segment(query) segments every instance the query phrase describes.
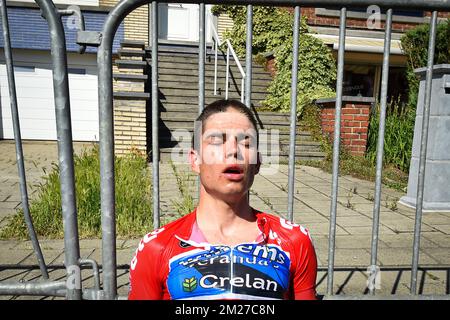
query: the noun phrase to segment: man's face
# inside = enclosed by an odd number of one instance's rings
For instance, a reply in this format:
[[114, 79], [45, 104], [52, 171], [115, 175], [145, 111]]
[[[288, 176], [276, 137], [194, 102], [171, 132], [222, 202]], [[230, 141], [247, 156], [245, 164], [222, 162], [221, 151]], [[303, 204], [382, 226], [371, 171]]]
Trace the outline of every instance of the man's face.
[[190, 156], [192, 169], [200, 175], [202, 185], [208, 193], [213, 195], [226, 201], [236, 201], [245, 196], [252, 184], [254, 179], [254, 175], [258, 173], [260, 165], [257, 149], [257, 138], [255, 129], [249, 119], [243, 114], [231, 108], [224, 112], [216, 113], [209, 117], [203, 124], [202, 137], [195, 137], [200, 139], [200, 149], [198, 152], [192, 151]]

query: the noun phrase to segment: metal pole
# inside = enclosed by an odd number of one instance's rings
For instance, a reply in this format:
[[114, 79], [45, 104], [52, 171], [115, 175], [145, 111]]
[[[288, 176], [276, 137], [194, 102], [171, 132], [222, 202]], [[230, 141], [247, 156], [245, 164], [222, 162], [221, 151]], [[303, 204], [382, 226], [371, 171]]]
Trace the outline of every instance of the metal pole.
[[[36, 0], [36, 1], [49, 25], [51, 40], [51, 53], [53, 64], [53, 79], [58, 146], [58, 153], [60, 174], [61, 194], [64, 234], [65, 256], [65, 265], [68, 270], [79, 266], [80, 253], [79, 246], [78, 227], [76, 206], [72, 136], [69, 90], [65, 36], [61, 19], [52, 1], [48, 0]], [[67, 288], [67, 299], [81, 299], [81, 288]], [[81, 274], [74, 274], [70, 273], [70, 278], [78, 277], [79, 283], [81, 283]]]
[[6, 0], [0, 0], [0, 6], [2, 21], [4, 44], [4, 52], [5, 56], [10, 100], [11, 108], [11, 112], [15, 142], [16, 156], [17, 163], [20, 182], [21, 200], [25, 221], [32, 244], [41, 272], [43, 279], [49, 279], [47, 268], [45, 262], [33, 224], [31, 215], [30, 215], [24, 161], [22, 145], [20, 126], [18, 109], [15, 80], [13, 62], [9, 30], [9, 26], [7, 12]]
[[198, 100], [199, 106], [199, 115], [203, 109], [205, 105], [205, 42], [205, 4], [200, 2], [199, 9], [199, 60], [198, 64], [199, 70], [199, 102]]
[[[371, 254], [371, 279], [374, 279], [374, 276], [377, 271], [376, 264], [377, 266], [377, 251], [379, 228], [380, 205], [381, 199], [381, 190], [382, 172], [384, 147], [385, 125], [388, 87], [389, 73], [389, 66], [391, 42], [392, 13], [392, 9], [388, 9], [387, 12], [385, 34], [383, 64], [381, 90], [380, 113], [380, 120], [378, 136], [377, 153], [376, 178], [373, 217], [372, 235]], [[371, 294], [375, 294], [375, 289], [372, 283], [369, 289]]]
[[437, 17], [437, 11], [433, 11], [430, 26], [430, 35], [428, 51], [428, 59], [426, 75], [425, 97], [423, 113], [421, 142], [420, 153], [418, 179], [418, 184], [416, 206], [415, 225], [414, 234], [413, 253], [411, 277], [411, 294], [415, 295], [417, 290], [417, 278], [419, 259], [420, 238], [421, 230], [421, 225], [423, 205], [423, 199], [426, 164], [427, 144], [430, 112], [431, 96], [433, 69], [435, 48]]
[[230, 49], [228, 44], [227, 43], [227, 48], [226, 65], [226, 78], [225, 95], [225, 99], [228, 99], [228, 94], [229, 88], [228, 90], [229, 82], [229, 63]]
[[215, 54], [214, 71], [214, 95], [217, 95], [217, 79], [218, 65], [217, 67], [218, 61], [218, 46], [217, 39], [214, 40], [215, 46], [214, 44], [215, 51], [214, 56]]
[[333, 163], [332, 186], [332, 196], [330, 212], [329, 244], [328, 267], [327, 295], [333, 295], [334, 260], [335, 246], [336, 220], [338, 189], [339, 160], [340, 142], [341, 111], [342, 103], [342, 94], [345, 46], [346, 24], [346, 8], [342, 7], [340, 15], [339, 42], [337, 79], [336, 90], [337, 95], [336, 99], [335, 114], [334, 142], [333, 147]]
[[100, 139], [100, 167], [102, 230], [102, 257], [103, 289], [105, 299], [117, 299], [117, 272], [115, 228], [115, 220], [114, 153], [113, 103], [112, 66], [112, 46], [115, 34], [120, 24], [129, 12], [149, 2], [145, 0], [130, 0], [119, 2], [110, 12], [103, 26], [101, 42], [97, 52], [98, 70], [99, 109]]
[[152, 5], [152, 71], [152, 82], [151, 86], [152, 106], [152, 160], [153, 194], [153, 226], [155, 230], [160, 227], [160, 210], [159, 187], [159, 103], [158, 94], [159, 96], [158, 87], [158, 2], [153, 0]]
[[62, 297], [66, 296], [66, 281], [56, 282], [50, 282], [46, 281], [48, 282], [36, 283], [31, 282], [25, 283], [0, 283], [0, 295], [37, 295], [54, 296], [58, 296]]
[[294, 10], [293, 43], [293, 57], [291, 75], [291, 95], [290, 108], [291, 106], [290, 115], [290, 144], [289, 148], [288, 189], [288, 217], [290, 221], [294, 220], [293, 214], [294, 198], [295, 174], [295, 146], [296, 141], [297, 101], [298, 70], [299, 48], [300, 17], [300, 6], [296, 6]]
[[248, 4], [247, 9], [246, 34], [246, 61], [245, 86], [242, 86], [242, 90], [245, 91], [245, 105], [249, 108], [251, 108], [252, 80], [252, 42], [253, 20], [253, 6]]

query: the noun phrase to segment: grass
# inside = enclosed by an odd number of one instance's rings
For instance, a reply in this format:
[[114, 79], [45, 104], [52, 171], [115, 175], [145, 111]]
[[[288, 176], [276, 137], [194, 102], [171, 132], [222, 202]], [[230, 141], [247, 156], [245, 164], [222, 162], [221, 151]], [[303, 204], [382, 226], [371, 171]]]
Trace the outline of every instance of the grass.
[[[307, 128], [311, 133], [314, 140], [320, 142], [321, 148], [326, 154], [325, 159], [321, 161], [301, 161], [297, 164], [319, 168], [327, 172], [332, 173], [332, 166], [333, 146], [327, 137], [323, 135], [320, 125], [320, 116], [316, 106], [307, 106], [304, 111], [302, 117], [303, 122], [308, 126]], [[365, 180], [374, 182], [376, 177], [376, 165], [371, 158], [367, 159], [366, 157], [351, 155], [344, 147], [341, 142], [340, 147], [341, 147], [339, 159], [339, 171], [340, 175], [346, 175]], [[382, 171], [382, 183], [389, 187], [405, 193], [408, 182], [408, 173], [399, 169], [393, 164], [385, 164]]]
[[176, 180], [178, 190], [181, 195], [180, 200], [172, 200], [171, 202], [176, 212], [175, 214], [164, 218], [163, 225], [168, 223], [185, 215], [193, 211], [195, 207], [195, 202], [190, 189], [191, 185], [192, 179], [197, 177], [185, 172], [181, 173], [178, 171], [176, 166], [171, 161], [170, 164]]
[[[115, 158], [115, 186], [116, 230], [119, 237], [141, 236], [152, 229], [152, 207], [150, 174], [148, 170], [145, 156], [136, 150], [124, 156]], [[79, 232], [81, 238], [101, 237], [101, 231], [99, 156], [99, 147], [94, 145], [91, 149], [82, 151], [79, 155], [74, 156], [76, 198], [77, 207]], [[43, 181], [36, 186], [37, 190], [35, 199], [30, 202], [30, 210], [36, 232], [40, 236], [48, 238], [63, 238], [63, 230], [59, 173], [59, 168], [57, 164], [53, 164], [50, 172], [43, 176]], [[9, 238], [28, 239], [28, 234], [23, 216], [23, 212], [20, 208], [10, 219], [8, 223], [0, 232], [0, 238]]]

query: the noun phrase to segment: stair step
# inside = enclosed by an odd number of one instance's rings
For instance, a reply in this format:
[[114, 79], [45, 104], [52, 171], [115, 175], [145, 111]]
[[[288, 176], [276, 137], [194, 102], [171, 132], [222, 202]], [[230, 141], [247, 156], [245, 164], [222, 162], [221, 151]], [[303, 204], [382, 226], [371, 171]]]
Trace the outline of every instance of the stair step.
[[[181, 113], [184, 117], [193, 118], [197, 116], [198, 111], [198, 107], [189, 106], [169, 105], [165, 105], [164, 108], [161, 108], [161, 115], [163, 118], [163, 114], [166, 114], [165, 117], [177, 117], [176, 113]], [[286, 113], [268, 112], [254, 111], [252, 108], [252, 112], [258, 122], [260, 121], [265, 122], [275, 120], [284, 120], [288, 125], [290, 122], [290, 114]], [[297, 125], [302, 122], [297, 121]]]
[[[162, 132], [162, 128], [160, 126], [160, 138], [161, 144], [165, 143], [166, 145], [172, 143], [174, 144], [183, 143], [191, 144], [192, 136], [193, 135], [192, 131], [182, 130], [182, 134], [177, 134], [174, 129], [171, 133]], [[313, 148], [317, 150], [321, 150], [320, 143], [312, 139], [312, 137], [308, 134], [302, 135], [297, 133], [296, 140], [296, 146], [307, 146]], [[279, 140], [280, 148], [284, 149], [289, 148], [290, 143], [289, 136], [279, 136]], [[260, 133], [260, 143], [268, 142], [272, 144], [272, 138], [265, 136]], [[167, 128], [164, 129], [167, 130]]]
[[[176, 95], [183, 94], [187, 96], [198, 96], [199, 92], [198, 89], [198, 85], [194, 84], [182, 83], [178, 83], [176, 84], [164, 82], [159, 82], [158, 85], [159, 90], [165, 94], [172, 95]], [[264, 87], [253, 87], [251, 95], [252, 99], [265, 99], [267, 95], [267, 89]], [[210, 96], [214, 96], [214, 88], [213, 84], [209, 83], [205, 85], [205, 94]], [[218, 84], [217, 87], [215, 96], [225, 96], [225, 85]], [[241, 92], [241, 88], [239, 86], [238, 88], [234, 87], [229, 88], [229, 94], [236, 95], [240, 96]], [[173, 94], [174, 90], [180, 91], [178, 94]]]
[[[158, 69], [170, 69], [193, 70], [199, 70], [198, 64], [191, 64], [180, 62], [158, 62]], [[271, 75], [267, 72], [262, 69], [252, 69], [252, 75], [264, 76], [268, 79], [271, 79]], [[236, 65], [232, 64], [230, 67], [231, 72], [234, 74], [241, 73]], [[205, 71], [209, 71], [214, 72], [214, 65], [210, 64], [205, 64]], [[225, 73], [226, 68], [224, 64], [224, 66], [218, 66], [218, 71]], [[151, 65], [151, 61], [148, 59], [146, 59], [149, 65]], [[245, 73], [245, 67], [244, 70]]]
[[[158, 45], [158, 54], [161, 55], [169, 55], [173, 54], [180, 55], [198, 55], [198, 44], [192, 43], [187, 43], [179, 45], [174, 44], [166, 45], [165, 44], [160, 42]], [[211, 46], [207, 44], [207, 49], [206, 47], [207, 54], [212, 54]], [[151, 53], [152, 49], [151, 47], [147, 46], [146, 45], [145, 50]]]
[[145, 61], [131, 60], [117, 59], [116, 61], [115, 59], [115, 63], [119, 68], [134, 69], [141, 69], [146, 67], [147, 66], [147, 62]]
[[[189, 107], [198, 106], [198, 98], [196, 99], [192, 97], [187, 98], [179, 96], [167, 96], [166, 99], [162, 99], [163, 95], [161, 93], [160, 99], [162, 105], [177, 105]], [[205, 95], [205, 106], [215, 101], [220, 99], [224, 99], [224, 95], [220, 96], [216, 96], [212, 95]], [[254, 99], [252, 99], [252, 105], [256, 107], [261, 107], [261, 102]], [[229, 99], [235, 99], [240, 101], [240, 96], [235, 94], [230, 93]]]
[[113, 93], [113, 97], [114, 99], [127, 100], [146, 100], [150, 99], [151, 96], [150, 93], [140, 92], [115, 92]]
[[118, 51], [119, 56], [122, 57], [144, 57], [146, 54], [145, 50], [142, 50], [119, 48]]
[[127, 73], [122, 74], [118, 73], [114, 73], [113, 76], [114, 79], [124, 81], [145, 81], [149, 79], [148, 75], [144, 74], [125, 74]]
[[[186, 150], [180, 149], [174, 148], [176, 149], [170, 148], [160, 148], [160, 161], [165, 162], [173, 161], [172, 155], [174, 154], [177, 155], [178, 160], [182, 160], [186, 164], [188, 160], [187, 158], [187, 154]], [[327, 155], [323, 152], [315, 151], [303, 151], [303, 152], [296, 153], [295, 161], [319, 160], [322, 160]], [[285, 153], [279, 153], [280, 162], [285, 162], [289, 159], [289, 154]], [[272, 157], [276, 155], [268, 155]], [[186, 154], [186, 157], [182, 156]], [[263, 164], [264, 162], [264, 156], [263, 158]]]
[[[169, 100], [168, 96], [169, 97], [173, 97], [177, 96], [187, 98], [195, 98], [197, 102], [199, 94], [197, 90], [187, 89], [187, 90], [179, 88], [173, 89], [175, 88], [163, 88], [165, 89], [160, 88], [161, 92], [164, 96], [163, 100]], [[266, 97], [266, 93], [252, 93], [252, 100], [264, 100]], [[216, 98], [219, 96], [214, 96], [213, 93], [205, 92], [205, 96], [208, 98]], [[240, 92], [233, 91], [229, 90], [229, 95], [233, 95], [233, 93], [236, 98], [239, 95], [240, 98]], [[225, 93], [223, 89], [222, 92], [222, 96], [225, 96]]]
[[[194, 77], [190, 76], [178, 76], [162, 75], [160, 74], [158, 79], [159, 79], [158, 85], [161, 87], [166, 86], [170, 86], [174, 87], [179, 86], [183, 88], [198, 88], [198, 79]], [[252, 89], [259, 90], [257, 89], [266, 91], [271, 81], [265, 80], [257, 79], [252, 81]], [[206, 86], [213, 88], [214, 82], [214, 76], [205, 77], [205, 82]], [[217, 81], [217, 87], [225, 87], [225, 76], [218, 76]]]
[[[164, 120], [160, 125], [160, 132], [162, 128], [166, 131], [169, 130], [173, 131], [174, 130], [181, 130], [188, 131], [192, 133], [193, 129], [194, 121], [172, 121]], [[278, 134], [281, 138], [282, 135], [284, 139], [289, 139], [290, 127], [281, 125], [280, 126], [274, 125], [269, 125], [265, 124], [263, 128], [258, 126], [259, 131], [264, 130], [279, 130]], [[298, 136], [311, 136], [311, 133], [303, 127], [297, 127], [296, 134]]]
[[[167, 121], [193, 121], [198, 117], [197, 112], [180, 112], [166, 111], [160, 113], [161, 120]], [[258, 114], [256, 118], [258, 122], [276, 124], [290, 126], [289, 118], [282, 114], [280, 115], [270, 115]]]
[[[180, 63], [187, 64], [192, 64], [198, 66], [198, 56], [175, 56], [161, 55], [157, 58], [159, 63], [164, 62]], [[217, 62], [218, 66], [222, 67], [226, 67], [226, 58], [219, 55]], [[209, 56], [205, 58], [206, 65], [214, 66], [215, 62], [215, 56]], [[267, 72], [262, 65], [258, 65], [254, 60], [251, 68], [255, 70]], [[238, 62], [240, 62], [242, 67], [245, 68], [246, 63], [244, 58]], [[233, 58], [230, 58], [230, 65], [237, 65]], [[149, 57], [148, 60], [152, 60]]]
[[[163, 68], [159, 65], [159, 72], [160, 76], [162, 75], [166, 75], [187, 76], [197, 78], [198, 76], [198, 69], [186, 70], [178, 68]], [[242, 77], [240, 73], [237, 69], [233, 71], [229, 74], [230, 82], [231, 84], [234, 80], [240, 85]], [[252, 80], [265, 80], [269, 82], [273, 80], [269, 74], [259, 73], [256, 74], [252, 74]], [[214, 77], [214, 70], [210, 70], [206, 69], [205, 72], [205, 77]], [[225, 79], [226, 74], [224, 70], [218, 71], [218, 77]]]
[[124, 48], [134, 48], [145, 49], [145, 42], [137, 40], [123, 40], [121, 43], [121, 47]]

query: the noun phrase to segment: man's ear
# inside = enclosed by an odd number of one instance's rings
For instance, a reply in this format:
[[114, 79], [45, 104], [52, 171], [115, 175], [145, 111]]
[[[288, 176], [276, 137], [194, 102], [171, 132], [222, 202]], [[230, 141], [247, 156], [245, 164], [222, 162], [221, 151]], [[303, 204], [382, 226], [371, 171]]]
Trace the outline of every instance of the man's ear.
[[260, 152], [258, 150], [257, 155], [257, 162], [255, 170], [255, 175], [259, 173], [262, 162], [262, 156]]
[[193, 171], [198, 174], [200, 173], [200, 159], [199, 155], [197, 151], [191, 148], [189, 152], [189, 161], [192, 171]]

